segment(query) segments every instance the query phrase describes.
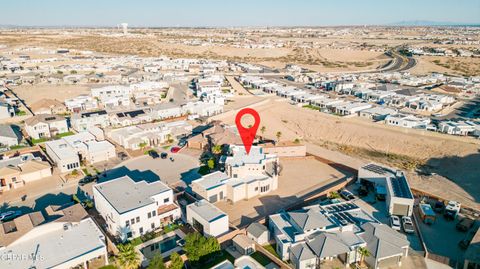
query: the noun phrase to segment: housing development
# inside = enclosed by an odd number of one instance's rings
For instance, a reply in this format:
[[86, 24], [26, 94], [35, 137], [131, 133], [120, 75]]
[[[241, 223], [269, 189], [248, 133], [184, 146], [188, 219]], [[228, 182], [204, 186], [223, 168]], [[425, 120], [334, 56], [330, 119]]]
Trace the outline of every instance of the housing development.
[[[0, 19], [0, 204], [0, 268], [73, 268], [77, 269], [150, 268], [282, 269], [339, 268], [480, 268], [480, 27], [474, 25], [396, 26], [254, 27], [152, 28], [121, 23], [107, 27], [15, 27]], [[241, 130], [259, 125], [249, 145]], [[254, 109], [259, 119], [252, 114], [236, 119], [237, 114], [245, 108]]]

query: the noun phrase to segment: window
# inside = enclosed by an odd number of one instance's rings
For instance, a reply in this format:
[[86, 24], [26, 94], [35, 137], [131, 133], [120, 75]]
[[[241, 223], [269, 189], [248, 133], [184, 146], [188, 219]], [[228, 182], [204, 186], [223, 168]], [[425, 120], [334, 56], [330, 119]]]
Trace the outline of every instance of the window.
[[128, 227], [129, 227], [130, 224], [128, 219], [125, 223], [127, 228]]
[[155, 223], [151, 223], [151, 228], [154, 229], [155, 229]]
[[258, 187], [255, 187], [255, 191], [258, 191]]
[[150, 218], [151, 218], [151, 214], [153, 213], [149, 212], [148, 211], [147, 217]]
[[156, 216], [156, 211], [152, 211], [152, 216]]
[[131, 222], [132, 225], [135, 224], [135, 219], [133, 217], [130, 222]]
[[155, 249], [155, 247], [152, 243], [152, 245], [150, 245], [150, 251], [152, 251], [152, 253]]
[[136, 217], [136, 221], [137, 223], [140, 222], [140, 217]]
[[163, 202], [166, 203], [170, 202], [169, 201], [169, 198], [165, 198]]
[[139, 232], [142, 236], [143, 234], [143, 227], [140, 227], [139, 230]]

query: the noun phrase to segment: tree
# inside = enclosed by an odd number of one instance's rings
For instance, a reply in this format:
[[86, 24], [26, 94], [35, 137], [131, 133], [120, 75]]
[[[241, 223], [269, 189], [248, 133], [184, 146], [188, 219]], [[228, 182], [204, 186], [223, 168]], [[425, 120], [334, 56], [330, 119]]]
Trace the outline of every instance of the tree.
[[214, 155], [218, 155], [222, 153], [222, 149], [221, 145], [214, 145], [212, 148], [212, 152]]
[[297, 138], [293, 141], [295, 144], [299, 144], [300, 142], [300, 140], [301, 139]]
[[182, 269], [184, 265], [184, 262], [180, 255], [178, 253], [174, 252], [175, 253], [171, 254], [170, 259], [171, 262], [168, 268], [169, 269]]
[[281, 136], [282, 136], [282, 134], [279, 130], [276, 134], [277, 139], [277, 143], [279, 141]]
[[152, 259], [151, 259], [147, 268], [148, 269], [166, 269], [166, 267], [163, 260], [162, 256], [158, 253], [156, 253]]
[[137, 269], [140, 265], [141, 263], [137, 253], [134, 248], [133, 245], [129, 244], [121, 244], [117, 246], [119, 251], [117, 258], [117, 260], [121, 268], [128, 269]]
[[197, 232], [189, 234], [185, 237], [185, 244], [184, 249], [190, 262], [198, 262], [202, 258], [206, 257], [210, 254], [220, 251], [220, 245], [215, 237], [209, 237], [208, 239], [203, 236]]
[[209, 159], [207, 162], [207, 165], [210, 170], [213, 170], [215, 167], [215, 161], [213, 159]]
[[358, 249], [358, 253], [361, 255], [360, 260], [360, 264], [362, 264], [365, 257], [369, 257], [371, 254], [367, 248], [363, 247], [359, 247]]
[[340, 194], [339, 196], [338, 192], [333, 191], [329, 193], [329, 198], [332, 199], [336, 199], [340, 198]]
[[262, 139], [265, 133], [266, 129], [266, 127], [265, 126], [262, 126], [260, 130], [262, 134]]
[[167, 134], [167, 142], [169, 143], [173, 143], [172, 135], [171, 134]]
[[143, 150], [147, 145], [147, 143], [146, 142], [142, 142], [137, 145]]

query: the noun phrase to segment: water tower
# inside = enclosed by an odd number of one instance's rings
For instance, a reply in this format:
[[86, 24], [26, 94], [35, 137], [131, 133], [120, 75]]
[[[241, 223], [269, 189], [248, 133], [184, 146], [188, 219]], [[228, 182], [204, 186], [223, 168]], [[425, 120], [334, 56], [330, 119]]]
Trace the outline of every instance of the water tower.
[[123, 30], [123, 34], [127, 35], [125, 34], [127, 34], [128, 23], [121, 23], [122, 28]]

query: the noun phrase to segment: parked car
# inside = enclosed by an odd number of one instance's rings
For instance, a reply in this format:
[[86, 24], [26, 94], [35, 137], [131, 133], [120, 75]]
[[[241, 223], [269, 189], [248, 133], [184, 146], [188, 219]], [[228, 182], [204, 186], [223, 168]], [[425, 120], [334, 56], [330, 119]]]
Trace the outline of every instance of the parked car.
[[394, 215], [393, 214], [390, 218], [390, 224], [392, 229], [399, 231], [401, 230], [401, 225], [400, 218], [398, 216]]
[[172, 147], [170, 151], [173, 153], [175, 153], [179, 152], [181, 148], [179, 147]]
[[339, 194], [340, 194], [340, 196], [346, 200], [350, 200], [355, 199], [355, 196], [349, 191], [345, 189], [344, 189], [342, 190], [341, 190]]
[[471, 241], [469, 239], [465, 238], [466, 239], [461, 240], [458, 244], [460, 248], [465, 250], [466, 249], [467, 249], [470, 244]]
[[117, 155], [120, 160], [122, 160], [122, 161], [127, 159], [128, 157], [128, 155], [127, 154], [123, 152], [119, 152]]
[[445, 207], [444, 203], [440, 201], [437, 201], [434, 205], [433, 210], [438, 213], [442, 213], [444, 211]]
[[406, 216], [403, 216], [402, 219], [402, 223], [403, 229], [405, 233], [414, 233], [414, 228], [413, 223], [410, 217]]
[[160, 155], [160, 156], [162, 159], [166, 159], [168, 157], [168, 153], [164, 152], [163, 151]]
[[8, 211], [0, 214], [0, 221], [4, 222], [13, 220], [14, 219], [22, 215], [22, 212], [20, 211]]
[[88, 175], [90, 176], [87, 176], [79, 180], [78, 184], [80, 185], [78, 186], [83, 186], [87, 184], [92, 182], [96, 182], [97, 179], [98, 181], [98, 176], [94, 176]]
[[148, 155], [152, 157], [154, 159], [158, 158], [159, 156], [159, 154], [154, 150], [150, 150], [148, 153]]
[[463, 232], [466, 232], [474, 225], [475, 221], [475, 220], [468, 217], [465, 217], [456, 224], [456, 229]]
[[367, 196], [369, 191], [368, 192], [368, 187], [364, 185], [361, 185], [358, 190], [358, 195], [362, 197]]
[[454, 220], [460, 211], [461, 207], [461, 205], [459, 202], [455, 201], [449, 201], [445, 208], [444, 217], [448, 220]]
[[187, 143], [187, 141], [185, 140], [180, 140], [178, 144], [178, 147], [183, 148]]

